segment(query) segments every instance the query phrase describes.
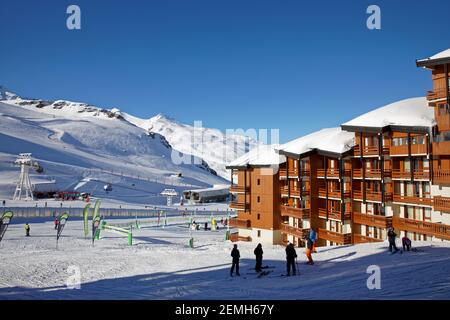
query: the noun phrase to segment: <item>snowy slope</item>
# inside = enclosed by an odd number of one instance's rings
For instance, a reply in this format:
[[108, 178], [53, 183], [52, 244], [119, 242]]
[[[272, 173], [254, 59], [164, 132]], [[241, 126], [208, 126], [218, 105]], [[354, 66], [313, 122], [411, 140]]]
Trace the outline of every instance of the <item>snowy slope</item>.
[[[2, 98], [7, 100], [0, 101], [0, 196], [10, 198], [18, 175], [18, 168], [13, 167], [12, 163], [19, 152], [31, 152], [44, 168], [44, 174], [33, 173], [32, 178], [33, 182], [46, 181], [55, 181], [58, 188], [70, 190], [76, 188], [81, 191], [100, 193], [105, 183], [114, 183], [113, 191], [106, 196], [113, 198], [124, 198], [139, 203], [151, 203], [155, 195], [167, 187], [174, 187], [180, 191], [188, 187], [205, 187], [226, 182], [212, 171], [206, 163], [177, 165], [172, 160], [172, 147], [162, 135], [150, 133], [126, 121], [118, 114], [108, 110], [98, 108], [81, 103], [62, 101], [51, 102], [39, 100], [28, 100], [20, 98], [2, 89]], [[181, 173], [181, 177], [176, 176]]]
[[[297, 248], [300, 277], [279, 277], [285, 270], [285, 247], [265, 245], [263, 265], [274, 266], [273, 272], [265, 277], [258, 279], [254, 272], [254, 243], [239, 243], [241, 258], [241, 277], [229, 277], [231, 243], [223, 240], [225, 229], [215, 232], [199, 230], [194, 232], [194, 249], [188, 247], [189, 232], [185, 225], [160, 228], [147, 226], [133, 231], [133, 247], [127, 246], [125, 237], [110, 233], [102, 233], [102, 238], [92, 247], [90, 239], [83, 239], [83, 229], [81, 220], [69, 220], [65, 228], [57, 250], [55, 250], [55, 232], [50, 221], [43, 223], [31, 220], [31, 238], [24, 237], [23, 221], [16, 219], [16, 223], [9, 228], [1, 244], [0, 259], [0, 299], [218, 299], [299, 299], [450, 299], [450, 246], [448, 242], [435, 243], [417, 242], [412, 244], [421, 251], [392, 254], [387, 252], [387, 243], [373, 243], [350, 246], [320, 247], [313, 257], [316, 263], [313, 267], [306, 265], [305, 248]], [[369, 290], [366, 284], [370, 275], [366, 269], [373, 265], [379, 266], [381, 273], [381, 290]], [[75, 274], [67, 269], [74, 266], [80, 269], [81, 289], [68, 289], [66, 285], [69, 276]]]
[[194, 128], [194, 126], [180, 123], [175, 120], [164, 115], [160, 114], [147, 120], [143, 120], [126, 114], [121, 114], [125, 119], [139, 127], [163, 135], [173, 147], [185, 153], [194, 155], [205, 160], [219, 175], [227, 179], [231, 178], [228, 172], [225, 168], [226, 164], [234, 160], [260, 144], [251, 138], [235, 134], [225, 136], [220, 130], [208, 128]]

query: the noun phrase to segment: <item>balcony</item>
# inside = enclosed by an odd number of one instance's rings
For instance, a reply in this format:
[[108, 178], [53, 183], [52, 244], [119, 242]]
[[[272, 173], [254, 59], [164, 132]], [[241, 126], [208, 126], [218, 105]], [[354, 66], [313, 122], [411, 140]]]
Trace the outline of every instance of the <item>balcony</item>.
[[[329, 209], [328, 212], [328, 219], [339, 220], [337, 221], [342, 221], [342, 214], [341, 212], [337, 210]], [[318, 211], [318, 217], [326, 219], [327, 217], [327, 210], [324, 208], [319, 208]], [[344, 213], [344, 220], [349, 220], [351, 217], [351, 213], [347, 211], [347, 212]]]
[[[369, 201], [381, 202], [382, 200], [382, 193], [380, 192], [373, 191], [367, 190], [366, 193], [366, 200]], [[358, 190], [353, 192], [353, 198], [359, 200], [363, 200], [363, 192]], [[392, 193], [390, 192], [385, 192], [385, 202], [388, 202], [392, 200]]]
[[433, 155], [450, 155], [450, 141], [441, 141], [439, 142], [433, 142]]
[[446, 88], [438, 88], [440, 89], [436, 89], [427, 92], [427, 100], [430, 101], [439, 99], [443, 99], [446, 98]]
[[435, 196], [433, 200], [434, 202], [434, 210], [448, 212], [450, 212], [450, 197]]
[[251, 237], [250, 236], [246, 237], [242, 236], [238, 236], [240, 235], [236, 232], [237, 233], [231, 233], [230, 235], [230, 239], [232, 242], [243, 241], [249, 242], [251, 241]]
[[[406, 145], [401, 145], [399, 146], [391, 146], [390, 149], [390, 155], [393, 156], [407, 156], [408, 154], [408, 146]], [[426, 155], [427, 153], [427, 145], [425, 144], [412, 144], [411, 147], [411, 155]]]
[[420, 221], [409, 219], [404, 218], [394, 217], [393, 222], [394, 227], [397, 229], [410, 232], [414, 232], [427, 235], [434, 236], [438, 238], [446, 240], [450, 240], [450, 226], [444, 224]]
[[[330, 190], [329, 188], [328, 193], [328, 198], [334, 198], [341, 199], [341, 190]], [[318, 193], [319, 197], [325, 197], [327, 196], [327, 192], [325, 188], [319, 188], [319, 189]], [[344, 198], [346, 198], [350, 197], [350, 191], [344, 191]]]
[[[379, 153], [379, 148], [376, 146], [366, 146], [362, 148], [362, 155], [365, 156], [378, 156], [380, 152]], [[361, 154], [361, 149], [358, 145], [354, 147], [354, 155], [356, 156], [360, 156]], [[382, 150], [382, 154], [385, 155], [389, 155], [389, 148], [385, 147], [383, 147]]]
[[438, 169], [433, 171], [433, 183], [436, 184], [450, 184], [450, 170], [448, 169]]
[[[291, 187], [288, 193], [288, 189], [286, 186], [282, 186], [280, 189], [280, 194], [285, 195], [291, 194], [290, 195], [291, 197], [296, 196], [294, 197], [298, 197], [300, 196], [300, 189], [298, 188]], [[304, 188], [301, 192], [302, 192], [302, 196], [307, 196], [311, 193], [310, 192], [308, 189]]]
[[382, 242], [384, 241], [381, 239], [374, 238], [367, 236], [366, 236], [359, 234], [353, 234], [353, 236], [354, 244], [365, 243]]
[[248, 192], [250, 191], [250, 187], [247, 186], [247, 187], [236, 185], [232, 185], [230, 188], [230, 192], [233, 193], [243, 193]]
[[392, 217], [380, 216], [382, 215], [365, 214], [354, 212], [353, 215], [353, 222], [357, 224], [371, 226], [381, 228], [387, 228], [391, 226], [392, 226]]
[[242, 202], [230, 202], [229, 207], [232, 209], [240, 210], [244, 210], [249, 211], [250, 209], [250, 205], [248, 202], [246, 205]]
[[318, 237], [321, 239], [330, 241], [339, 244], [344, 245], [351, 244], [351, 234], [344, 234], [324, 229], [320, 228], [318, 231]]
[[247, 229], [251, 228], [251, 221], [247, 219], [231, 218], [229, 223], [230, 227], [235, 228]]
[[[411, 171], [407, 171], [398, 169], [393, 169], [392, 172], [392, 179], [410, 180], [411, 178]], [[415, 169], [413, 172], [413, 179], [416, 180], [429, 180], [430, 178], [430, 171], [427, 169]]]
[[450, 113], [446, 113], [444, 114], [435, 116], [435, 117], [439, 130], [444, 131], [450, 130]]
[[[317, 177], [320, 178], [325, 178], [325, 170], [327, 178], [339, 178], [339, 170], [337, 169], [326, 169], [328, 170], [322, 169], [318, 169], [317, 172]], [[351, 175], [351, 171], [346, 169], [346, 170], [343, 171], [342, 176], [343, 177], [348, 177]]]
[[[381, 169], [366, 169], [364, 173], [366, 179], [381, 179]], [[362, 179], [363, 170], [361, 169], [354, 169], [353, 172], [353, 178], [360, 179]], [[387, 169], [385, 169], [384, 172], [384, 176], [386, 177], [390, 177], [391, 175], [391, 170]]]
[[300, 219], [310, 219], [311, 217], [310, 209], [308, 208], [296, 208], [288, 206], [282, 205], [280, 206], [281, 216], [287, 216]]
[[[298, 176], [298, 170], [296, 169], [289, 169], [289, 177], [292, 178], [297, 178]], [[279, 174], [280, 178], [286, 178], [287, 170], [285, 169], [279, 169]]]
[[422, 197], [421, 196], [405, 195], [394, 194], [393, 198], [393, 202], [406, 203], [418, 205], [422, 205], [431, 206], [433, 201], [432, 202], [432, 198], [428, 196]]
[[310, 230], [311, 229], [304, 229], [296, 227], [291, 226], [287, 224], [282, 224], [281, 227], [281, 232], [284, 233], [289, 234], [301, 239], [306, 236], [309, 236]]

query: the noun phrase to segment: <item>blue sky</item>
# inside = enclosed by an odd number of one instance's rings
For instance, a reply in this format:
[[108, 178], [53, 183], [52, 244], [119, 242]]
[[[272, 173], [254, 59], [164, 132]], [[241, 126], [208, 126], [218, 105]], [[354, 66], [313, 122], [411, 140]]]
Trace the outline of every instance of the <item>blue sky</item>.
[[[448, 24], [449, 1], [440, 0], [414, 1], [401, 0], [378, 1], [218, 0], [102, 1], [94, 0], [48, 1], [1, 0], [0, 8], [0, 83], [23, 96], [81, 101], [109, 108], [115, 107], [145, 119], [161, 112], [187, 123], [202, 119], [204, 126], [220, 128], [280, 128], [280, 137], [283, 142], [324, 127], [336, 126], [373, 108], [404, 98], [423, 95], [431, 86], [430, 72], [415, 67], [415, 59], [425, 57], [450, 47], [450, 28]], [[71, 31], [66, 28], [66, 7], [71, 4], [79, 4], [82, 14], [82, 30]], [[366, 29], [366, 8], [371, 4], [380, 5], [382, 14], [382, 29], [373, 31]]]

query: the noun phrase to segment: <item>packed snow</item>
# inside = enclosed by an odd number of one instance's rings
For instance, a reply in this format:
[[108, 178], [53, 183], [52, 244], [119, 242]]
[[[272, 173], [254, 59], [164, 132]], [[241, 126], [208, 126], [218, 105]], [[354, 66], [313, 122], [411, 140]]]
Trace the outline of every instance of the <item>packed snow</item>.
[[[103, 232], [93, 247], [91, 239], [84, 239], [82, 221], [69, 218], [56, 250], [56, 232], [51, 221], [14, 219], [0, 245], [0, 299], [223, 299], [399, 299], [450, 299], [450, 243], [413, 242], [413, 246], [420, 251], [389, 254], [386, 243], [373, 243], [350, 246], [320, 247], [314, 256], [315, 266], [306, 265], [305, 249], [297, 248], [299, 276], [291, 277], [281, 277], [285, 272], [285, 258], [284, 247], [275, 245], [263, 245], [264, 255], [263, 265], [274, 267], [271, 273], [258, 279], [254, 269], [253, 243], [238, 243], [241, 255], [241, 277], [229, 277], [231, 243], [224, 240], [225, 228], [214, 231], [197, 230], [192, 232], [194, 239], [194, 248], [188, 247], [189, 231], [186, 218], [179, 224], [170, 224], [164, 228], [153, 223], [133, 230], [133, 245], [128, 247], [126, 238], [114, 233]], [[368, 266], [377, 265], [381, 270], [381, 289], [368, 290], [367, 281], [371, 273], [367, 273]], [[73, 285], [74, 267], [80, 269], [81, 283], [80, 289], [70, 289], [66, 284]], [[31, 223], [31, 237], [25, 237], [24, 222]], [[123, 220], [106, 219], [110, 222], [127, 222]]]
[[447, 49], [438, 53], [427, 58], [418, 60], [418, 62], [425, 62], [427, 61], [441, 59], [450, 58], [450, 48], [448, 49]]
[[228, 167], [245, 167], [249, 165], [252, 166], [258, 166], [275, 165], [283, 163], [286, 161], [286, 157], [284, 155], [280, 155], [276, 148], [280, 145], [264, 145], [256, 147], [247, 153], [233, 161], [228, 164]]
[[343, 126], [354, 127], [367, 127], [382, 128], [390, 125], [395, 126], [422, 127], [430, 128], [435, 124], [434, 113], [434, 109], [428, 106], [427, 98], [423, 97], [416, 98], [411, 98], [398, 101], [376, 109], [362, 115], [343, 124]]
[[344, 131], [340, 128], [326, 128], [298, 138], [280, 146], [276, 149], [286, 152], [300, 155], [313, 150], [318, 150], [341, 154], [351, 150], [351, 148], [355, 146], [355, 136], [353, 132]]

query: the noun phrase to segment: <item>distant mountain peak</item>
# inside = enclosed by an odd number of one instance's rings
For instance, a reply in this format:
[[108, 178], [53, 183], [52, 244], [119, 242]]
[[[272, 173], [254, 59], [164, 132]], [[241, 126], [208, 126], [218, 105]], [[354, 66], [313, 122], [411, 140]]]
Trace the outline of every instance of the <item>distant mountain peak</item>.
[[19, 96], [4, 86], [2, 85], [0, 85], [0, 101], [5, 100], [11, 100], [18, 99], [19, 97]]

